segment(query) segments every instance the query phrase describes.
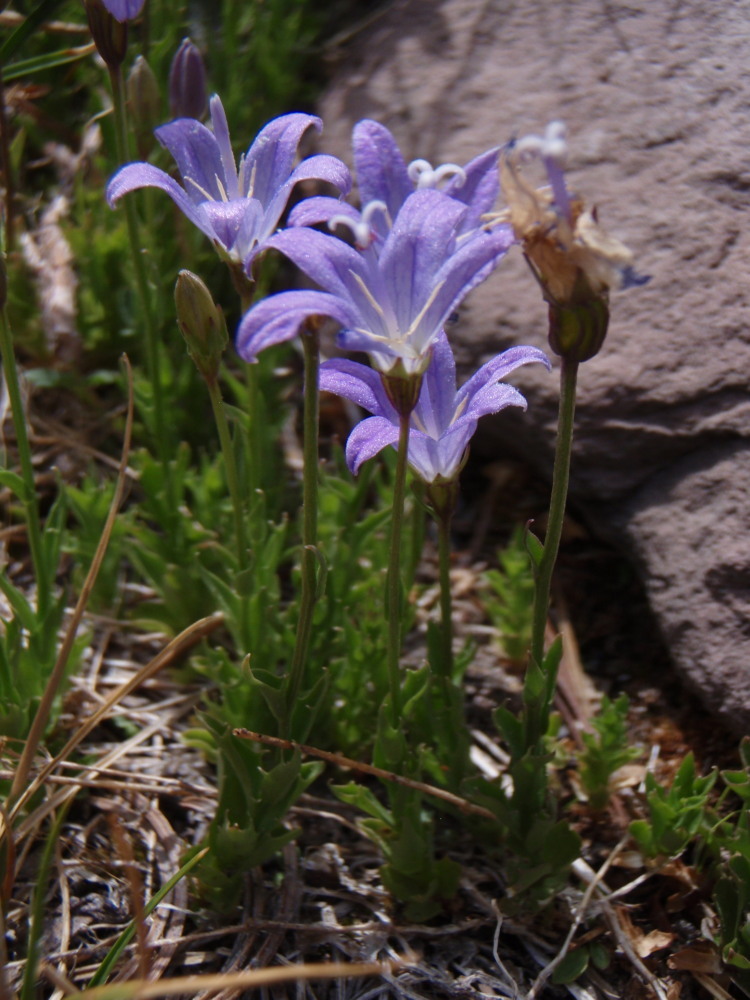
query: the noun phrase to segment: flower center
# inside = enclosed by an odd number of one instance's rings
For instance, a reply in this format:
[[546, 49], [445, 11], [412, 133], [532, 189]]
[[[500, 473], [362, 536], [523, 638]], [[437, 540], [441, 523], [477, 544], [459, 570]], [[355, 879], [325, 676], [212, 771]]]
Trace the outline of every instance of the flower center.
[[458, 178], [456, 186], [461, 187], [466, 182], [466, 174], [462, 167], [451, 163], [443, 164], [435, 168], [425, 159], [416, 159], [408, 165], [407, 172], [410, 179], [417, 189], [430, 188], [438, 188], [441, 182], [447, 178]]

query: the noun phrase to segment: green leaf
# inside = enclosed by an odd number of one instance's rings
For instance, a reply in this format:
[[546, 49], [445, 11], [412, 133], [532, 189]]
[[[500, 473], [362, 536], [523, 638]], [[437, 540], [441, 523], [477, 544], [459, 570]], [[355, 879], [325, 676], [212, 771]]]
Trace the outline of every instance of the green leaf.
[[589, 963], [589, 950], [586, 946], [569, 951], [553, 971], [551, 978], [552, 982], [559, 985], [573, 983], [586, 971]]
[[0, 484], [7, 487], [12, 490], [21, 501], [25, 503], [29, 501], [31, 497], [21, 476], [7, 469], [2, 469], [0, 472]]
[[542, 543], [529, 527], [527, 529], [525, 537], [526, 548], [535, 567], [538, 568], [540, 565], [544, 555], [544, 547]]

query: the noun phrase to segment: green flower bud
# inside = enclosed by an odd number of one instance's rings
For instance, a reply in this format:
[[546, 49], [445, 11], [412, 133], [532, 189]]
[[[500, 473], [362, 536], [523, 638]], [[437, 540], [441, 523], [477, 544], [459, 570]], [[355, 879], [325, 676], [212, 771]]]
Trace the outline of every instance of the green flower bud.
[[159, 86], [155, 75], [144, 57], [139, 55], [136, 59], [127, 79], [127, 97], [131, 112], [131, 120], [134, 128], [139, 157], [146, 160], [154, 144], [153, 131], [162, 121], [161, 98]]
[[216, 306], [206, 285], [198, 276], [187, 270], [180, 270], [175, 287], [175, 301], [178, 325], [187, 345], [189, 354], [203, 377], [208, 381], [214, 381], [218, 374], [220, 360], [228, 339], [225, 321], [221, 309]]
[[555, 353], [569, 361], [582, 362], [591, 358], [599, 352], [606, 336], [609, 320], [609, 306], [606, 298], [602, 296], [593, 296], [582, 303], [565, 306], [549, 304], [549, 345]]

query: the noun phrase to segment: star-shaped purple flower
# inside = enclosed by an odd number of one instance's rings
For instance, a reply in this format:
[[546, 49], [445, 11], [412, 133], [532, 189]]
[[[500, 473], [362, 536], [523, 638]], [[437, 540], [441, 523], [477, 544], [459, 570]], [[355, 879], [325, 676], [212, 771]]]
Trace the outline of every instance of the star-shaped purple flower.
[[195, 119], [181, 118], [164, 125], [155, 131], [158, 140], [174, 157], [181, 175], [183, 187], [158, 167], [141, 162], [124, 165], [111, 179], [107, 188], [107, 198], [111, 207], [125, 194], [142, 187], [155, 187], [164, 190], [191, 222], [209, 237], [220, 254], [231, 263], [239, 263], [249, 272], [254, 257], [266, 247], [269, 238], [276, 229], [293, 187], [300, 180], [317, 179], [333, 184], [344, 194], [348, 192], [351, 182], [348, 169], [337, 158], [327, 155], [313, 155], [294, 167], [301, 136], [311, 126], [320, 131], [322, 124], [319, 118], [301, 113], [288, 114], [272, 120], [261, 131], [237, 167], [231, 145], [224, 109], [217, 95], [210, 102], [212, 131]]
[[306, 318], [319, 314], [333, 318], [343, 326], [338, 342], [344, 349], [369, 352], [378, 368], [388, 372], [400, 359], [406, 372], [423, 371], [430, 348], [451, 313], [471, 289], [484, 280], [504, 256], [514, 239], [507, 226], [460, 235], [467, 207], [434, 188], [413, 192], [402, 206], [379, 252], [372, 249], [360, 252], [331, 235], [304, 228], [290, 228], [271, 237], [265, 245], [280, 250], [314, 281], [322, 290], [292, 290], [269, 297], [252, 308], [241, 320], [236, 341], [239, 355], [251, 363], [264, 348], [293, 338]]
[[[427, 483], [452, 481], [461, 469], [466, 449], [481, 416], [499, 411], [508, 406], [526, 407], [526, 401], [520, 391], [500, 381], [519, 365], [539, 362], [550, 368], [546, 355], [535, 347], [512, 347], [483, 365], [457, 392], [455, 360], [444, 332], [435, 341], [430, 362], [424, 374], [419, 399], [411, 417], [407, 460], [419, 477]], [[355, 474], [363, 462], [371, 458], [388, 445], [397, 447], [399, 435], [399, 416], [385, 391], [380, 375], [370, 367], [345, 359], [335, 359], [322, 363], [320, 373], [320, 388], [347, 398], [373, 414], [359, 423], [349, 436], [346, 447], [347, 465]]]
[[[482, 217], [493, 209], [499, 192], [498, 163], [499, 146], [487, 151], [463, 166], [447, 163], [434, 168], [425, 160], [416, 160], [407, 165], [391, 132], [375, 120], [365, 119], [355, 125], [352, 136], [353, 153], [362, 212], [333, 198], [317, 197], [307, 199], [292, 210], [289, 221], [291, 226], [304, 225], [309, 226], [323, 222], [348, 224], [354, 230], [356, 242], [363, 246], [373, 240], [382, 243], [403, 204], [413, 191], [426, 188], [438, 188], [450, 197], [467, 207], [461, 221], [460, 233], [469, 233], [482, 225]], [[369, 204], [381, 206], [381, 211], [365, 216]]]

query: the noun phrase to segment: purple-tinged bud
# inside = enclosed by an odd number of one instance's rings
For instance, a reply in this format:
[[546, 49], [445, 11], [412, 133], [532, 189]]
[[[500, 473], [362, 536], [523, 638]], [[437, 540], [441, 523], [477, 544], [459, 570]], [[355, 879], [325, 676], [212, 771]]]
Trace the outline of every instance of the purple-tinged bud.
[[169, 74], [169, 97], [171, 114], [175, 118], [185, 117], [199, 119], [203, 117], [207, 108], [207, 87], [205, 66], [200, 51], [189, 38], [184, 38], [172, 61]]
[[154, 144], [153, 130], [163, 121], [161, 109], [161, 95], [156, 77], [145, 58], [139, 54], [127, 78], [127, 95], [139, 156], [145, 161]]
[[104, 4], [115, 19], [121, 22], [133, 20], [140, 14], [146, 0], [103, 0]]
[[125, 57], [127, 50], [128, 30], [127, 21], [119, 20], [102, 0], [85, 0], [85, 7], [90, 31], [97, 50], [110, 72], [117, 72]]
[[228, 339], [226, 324], [221, 309], [216, 306], [206, 285], [198, 276], [187, 270], [180, 270], [175, 287], [175, 301], [178, 325], [187, 345], [189, 354], [202, 376], [209, 382], [214, 381], [218, 374], [221, 357]]

